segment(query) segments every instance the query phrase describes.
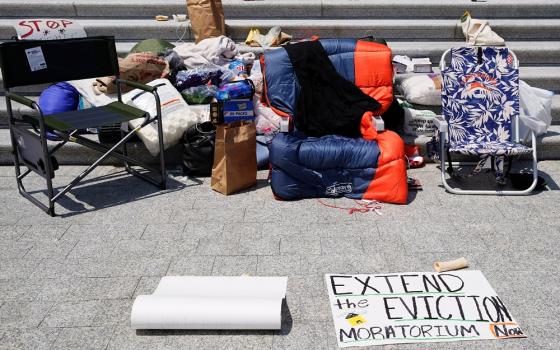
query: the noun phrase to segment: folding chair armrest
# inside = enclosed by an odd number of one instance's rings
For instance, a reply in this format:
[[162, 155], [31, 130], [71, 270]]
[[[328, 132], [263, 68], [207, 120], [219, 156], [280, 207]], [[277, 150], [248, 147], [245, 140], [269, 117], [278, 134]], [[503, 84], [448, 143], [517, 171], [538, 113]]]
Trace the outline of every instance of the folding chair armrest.
[[7, 92], [6, 95], [7, 98], [13, 101], [15, 101], [28, 107], [38, 112], [38, 117], [34, 115], [26, 114], [22, 116], [25, 123], [33, 124], [32, 120], [34, 119], [38, 121], [39, 126], [44, 125], [44, 119], [42, 111], [39, 105], [34, 101], [30, 99], [12, 92]]
[[[121, 83], [147, 92], [152, 93], [156, 102], [156, 110], [157, 114], [156, 117], [158, 120], [161, 119], [161, 106], [158, 92], [156, 86], [151, 86], [143, 84], [122, 79], [116, 79], [117, 84]], [[146, 115], [144, 123], [148, 123], [151, 118], [149, 114]]]
[[38, 105], [36, 105], [36, 102], [30, 99], [25, 97], [11, 92], [7, 92], [6, 95], [9, 99], [15, 101], [28, 107], [34, 109], [40, 109]]
[[122, 79], [116, 79], [117, 83], [121, 83], [131, 87], [135, 88], [148, 92], [152, 93], [157, 90], [157, 87], [155, 87], [139, 83], [126, 80]]
[[446, 120], [441, 115], [437, 115], [434, 119], [434, 124], [437, 128], [440, 133], [446, 134], [448, 131], [448, 124]]

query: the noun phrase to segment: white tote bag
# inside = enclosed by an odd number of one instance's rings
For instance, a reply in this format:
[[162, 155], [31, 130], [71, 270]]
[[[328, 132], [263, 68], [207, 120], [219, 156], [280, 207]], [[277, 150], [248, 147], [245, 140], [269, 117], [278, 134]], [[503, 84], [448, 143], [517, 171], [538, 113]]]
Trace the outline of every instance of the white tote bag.
[[504, 46], [505, 43], [504, 39], [494, 32], [491, 28], [488, 21], [471, 18], [470, 13], [467, 11], [461, 18], [461, 22], [462, 30], [468, 44], [478, 46]]

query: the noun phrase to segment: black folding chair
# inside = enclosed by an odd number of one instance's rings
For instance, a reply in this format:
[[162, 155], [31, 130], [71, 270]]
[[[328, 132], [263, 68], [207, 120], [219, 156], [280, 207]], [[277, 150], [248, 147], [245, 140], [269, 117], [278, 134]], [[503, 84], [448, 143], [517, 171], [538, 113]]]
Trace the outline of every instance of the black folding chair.
[[[111, 156], [123, 161], [126, 171], [155, 185], [162, 189], [166, 189], [166, 179], [160, 101], [156, 87], [119, 79], [119, 71], [117, 55], [113, 37], [91, 37], [85, 38], [44, 41], [25, 41], [5, 42], [0, 45], [0, 66], [3, 77], [11, 138], [18, 189], [23, 196], [52, 216], [55, 216], [54, 203], [82, 180], [104, 160]], [[116, 76], [118, 100], [105, 106], [44, 116], [37, 103], [25, 97], [10, 92], [10, 88], [31, 85], [97, 77]], [[68, 142], [74, 142], [103, 153], [96, 161], [62, 189], [58, 191], [53, 190], [52, 179], [58, 166], [54, 153]], [[139, 130], [152, 122], [157, 122], [160, 152], [158, 170], [128, 156], [126, 142]], [[120, 84], [122, 84], [152, 93], [157, 104], [157, 115], [152, 116], [147, 112], [122, 103]], [[77, 134], [77, 129], [96, 128], [117, 124], [123, 124], [120, 141], [109, 147]], [[26, 191], [22, 181], [32, 171], [46, 179], [47, 187], [48, 205], [44, 204]], [[37, 115], [24, 115], [19, 118], [14, 117], [11, 104], [13, 100], [35, 110]], [[56, 135], [62, 140], [49, 150], [46, 135], [47, 130]], [[131, 131], [128, 127], [128, 121], [144, 117], [143, 123]], [[156, 175], [151, 177], [132, 168], [131, 164]], [[22, 164], [29, 168], [23, 172], [19, 171]]]

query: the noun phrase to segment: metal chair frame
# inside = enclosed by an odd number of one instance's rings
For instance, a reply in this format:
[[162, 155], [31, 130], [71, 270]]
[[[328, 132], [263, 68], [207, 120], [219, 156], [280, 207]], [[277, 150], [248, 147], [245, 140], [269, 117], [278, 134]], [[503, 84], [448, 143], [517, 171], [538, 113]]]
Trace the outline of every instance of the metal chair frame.
[[[469, 195], [528, 195], [534, 190], [537, 185], [538, 177], [537, 144], [535, 132], [531, 132], [531, 140], [533, 176], [533, 180], [529, 188], [522, 190], [464, 190], [451, 187], [447, 181], [446, 176], [446, 170], [445, 163], [447, 154], [448, 160], [448, 169], [450, 173], [453, 171], [453, 163], [451, 160], [451, 153], [449, 150], [447, 135], [449, 126], [447, 122], [442, 116], [437, 116], [434, 121], [439, 133], [440, 151], [439, 149], [441, 177], [444, 188], [449, 192], [454, 194]], [[516, 116], [513, 121], [515, 128], [514, 142], [520, 143], [519, 132], [519, 116]], [[451, 50], [450, 48], [443, 53], [439, 67], [442, 73], [446, 66], [446, 56], [450, 54]], [[509, 50], [513, 58], [513, 64], [515, 68], [519, 68], [519, 62], [517, 57], [513, 51]]]
[[[5, 96], [9, 122], [10, 135], [15, 168], [17, 186], [20, 194], [51, 216], [55, 216], [55, 203], [80, 182], [107, 158], [112, 156], [122, 161], [125, 169], [128, 173], [144, 180], [162, 189], [166, 189], [166, 178], [161, 109], [160, 99], [156, 87], [124, 80], [116, 74], [118, 102], [122, 103], [121, 84], [125, 85], [151, 93], [156, 101], [156, 116], [151, 116], [146, 112], [144, 116], [144, 121], [138, 126], [131, 130], [126, 131], [121, 128], [121, 139], [115, 144], [110, 147], [77, 134], [78, 130], [66, 131], [56, 130], [52, 131], [63, 140], [49, 150], [46, 137], [47, 125], [41, 108], [35, 101], [12, 92], [5, 86], [6, 92]], [[102, 155], [63, 188], [55, 193], [52, 181], [55, 169], [51, 157], [68, 142], [73, 142], [100, 152]], [[157, 122], [159, 145], [159, 169], [150, 166], [128, 156], [127, 143], [134, 135], [138, 131], [153, 122]], [[39, 138], [42, 150], [42, 156], [44, 163], [43, 174], [36, 169], [32, 169], [19, 155], [19, 147], [13, 128], [25, 126], [29, 133]], [[34, 171], [45, 178], [46, 182], [48, 201], [46, 205], [27, 191], [23, 183], [23, 179], [32, 172]], [[24, 119], [14, 118], [11, 101], [22, 104], [34, 110], [37, 115], [33, 116], [26, 115]], [[157, 175], [155, 179], [132, 168], [132, 166], [137, 166]], [[28, 166], [25, 171], [20, 170], [22, 164]], [[35, 132], [31, 131], [29, 127], [33, 127]]]

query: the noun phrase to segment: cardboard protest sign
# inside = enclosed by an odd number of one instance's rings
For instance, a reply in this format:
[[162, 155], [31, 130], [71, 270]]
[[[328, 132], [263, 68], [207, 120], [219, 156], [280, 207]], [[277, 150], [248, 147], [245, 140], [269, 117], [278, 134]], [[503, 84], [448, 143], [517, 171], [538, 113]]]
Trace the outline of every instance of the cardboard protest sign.
[[23, 20], [19, 20], [14, 26], [19, 40], [45, 40], [66, 39], [88, 37], [84, 29], [76, 20], [62, 19], [25, 19]]
[[468, 270], [445, 273], [415, 272], [370, 275], [366, 274], [352, 275], [326, 274], [326, 282], [339, 347], [380, 345], [384, 344], [492, 339], [504, 339], [525, 337], [521, 329], [501, 300], [480, 271]]

